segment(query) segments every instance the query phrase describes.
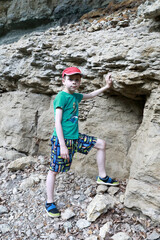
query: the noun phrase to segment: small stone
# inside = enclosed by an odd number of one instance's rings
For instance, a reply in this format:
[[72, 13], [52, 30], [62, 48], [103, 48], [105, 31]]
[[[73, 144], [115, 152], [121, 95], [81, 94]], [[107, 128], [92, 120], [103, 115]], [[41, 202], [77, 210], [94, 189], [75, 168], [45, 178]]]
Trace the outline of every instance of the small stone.
[[39, 177], [37, 176], [30, 176], [30, 177], [24, 180], [23, 181], [20, 186], [21, 191], [22, 190], [27, 190], [25, 189], [29, 188], [33, 186], [40, 181]]
[[63, 220], [67, 220], [75, 216], [75, 213], [71, 210], [73, 209], [68, 209], [70, 208], [66, 209], [62, 214], [61, 212], [61, 216]]
[[75, 199], [77, 199], [81, 196], [79, 195], [74, 195], [73, 198]]
[[31, 235], [32, 234], [30, 229], [29, 228], [26, 232], [26, 234], [29, 238]]
[[72, 225], [71, 222], [68, 221], [63, 224], [65, 225], [63, 225], [66, 230], [70, 229], [71, 227], [72, 229]]
[[118, 192], [119, 188], [117, 187], [111, 187], [108, 189], [108, 193], [112, 196], [113, 196]]
[[4, 234], [10, 231], [11, 229], [9, 225], [7, 224], [0, 224], [0, 233], [1, 231], [3, 235]]
[[18, 192], [17, 188], [13, 188], [13, 193], [14, 195], [17, 194], [17, 190]]
[[90, 28], [89, 26], [88, 30], [87, 28], [88, 32], [94, 32], [95, 31], [92, 25]]
[[14, 175], [11, 175], [11, 179], [14, 180], [16, 178], [16, 174], [12, 174]]
[[112, 222], [107, 222], [107, 223], [103, 225], [100, 229], [100, 234], [99, 234], [102, 239], [105, 239], [106, 235], [110, 230], [110, 228], [112, 224]]
[[88, 227], [92, 224], [90, 222], [84, 219], [79, 219], [76, 224], [76, 225], [79, 229], [83, 229]]
[[96, 194], [103, 193], [107, 192], [108, 188], [107, 186], [103, 185], [99, 185], [97, 188], [96, 192], [98, 193]]
[[97, 240], [98, 239], [97, 236], [93, 235], [90, 236], [84, 239], [87, 240]]
[[58, 239], [57, 238], [57, 234], [56, 233], [52, 233], [49, 235], [49, 239], [52, 240]]
[[116, 240], [131, 240], [130, 235], [129, 237], [126, 233], [122, 232], [120, 232], [111, 237], [111, 239]]
[[45, 226], [41, 223], [42, 224], [39, 224], [35, 227], [38, 229], [44, 228], [42, 227]]
[[39, 155], [41, 156], [38, 156], [38, 159], [42, 165], [44, 165], [48, 164], [48, 159], [43, 156]]
[[155, 229], [152, 233], [147, 236], [147, 240], [159, 240], [160, 238], [160, 234], [157, 233]]
[[90, 196], [90, 194], [91, 194], [93, 190], [92, 186], [88, 187], [86, 191], [84, 193], [85, 195]]
[[120, 203], [124, 203], [125, 196], [123, 195], [124, 194], [120, 195], [120, 199], [119, 197]]
[[6, 213], [8, 213], [8, 210], [5, 206], [1, 205], [0, 206], [0, 215]]

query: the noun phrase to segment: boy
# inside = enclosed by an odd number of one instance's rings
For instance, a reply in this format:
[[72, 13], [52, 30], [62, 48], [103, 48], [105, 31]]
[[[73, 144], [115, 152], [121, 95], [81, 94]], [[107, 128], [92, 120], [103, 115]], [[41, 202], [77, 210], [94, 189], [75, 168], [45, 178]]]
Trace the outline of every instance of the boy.
[[103, 87], [88, 94], [84, 94], [76, 93], [75, 92], [79, 88], [81, 81], [82, 73], [78, 68], [74, 67], [68, 67], [63, 71], [62, 76], [62, 81], [64, 86], [64, 90], [58, 93], [54, 101], [54, 107], [55, 127], [52, 139], [51, 140], [52, 144], [51, 159], [50, 169], [48, 173], [46, 185], [47, 185], [47, 197], [46, 208], [47, 214], [51, 217], [59, 217], [60, 213], [56, 207], [53, 197], [56, 175], [60, 172], [67, 172], [70, 168], [72, 161], [73, 156], [75, 152], [79, 152], [84, 154], [88, 154], [88, 153], [93, 147], [97, 149], [97, 162], [99, 174], [97, 178], [97, 183], [102, 184], [116, 186], [120, 184], [106, 175], [105, 166], [106, 155], [105, 148], [106, 150], [106, 145], [105, 141], [100, 139], [82, 134], [78, 133], [78, 104], [82, 99], [85, 100], [90, 99], [94, 97], [103, 92], [111, 87], [112, 83], [111, 74], [107, 75], [106, 80], [106, 86]]

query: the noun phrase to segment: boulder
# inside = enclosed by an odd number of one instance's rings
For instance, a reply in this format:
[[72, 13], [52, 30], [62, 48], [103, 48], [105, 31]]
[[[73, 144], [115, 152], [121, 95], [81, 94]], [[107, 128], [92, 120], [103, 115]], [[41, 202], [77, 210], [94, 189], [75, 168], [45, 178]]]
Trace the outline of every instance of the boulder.
[[35, 164], [37, 161], [37, 159], [33, 157], [30, 156], [28, 157], [19, 158], [13, 161], [7, 166], [10, 171], [24, 170], [25, 168], [30, 166], [31, 165]]
[[112, 198], [109, 194], [105, 194], [103, 195], [96, 195], [90, 203], [87, 208], [87, 220], [91, 222], [94, 222], [101, 214], [105, 213], [110, 209], [114, 207], [115, 201], [113, 197]]
[[[159, 184], [160, 178], [159, 172], [160, 152], [159, 144], [160, 140], [160, 130], [159, 109], [160, 109], [159, 98], [160, 89], [155, 89], [157, 90], [153, 91], [146, 103], [143, 121], [134, 138], [130, 148], [129, 153], [130, 158], [134, 159], [131, 168], [130, 176], [125, 195], [125, 203], [126, 207], [131, 208], [137, 208], [141, 210], [145, 215], [150, 216], [154, 220], [158, 219], [160, 220], [159, 216], [160, 194]], [[143, 200], [146, 199], [146, 201]]]

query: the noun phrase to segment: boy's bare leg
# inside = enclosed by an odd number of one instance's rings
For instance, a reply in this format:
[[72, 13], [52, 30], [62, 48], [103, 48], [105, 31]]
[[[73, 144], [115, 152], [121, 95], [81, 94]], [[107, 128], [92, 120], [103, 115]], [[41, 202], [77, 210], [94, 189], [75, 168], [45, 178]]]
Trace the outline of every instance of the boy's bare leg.
[[52, 172], [54, 171], [49, 170], [47, 177], [46, 185], [47, 187], [47, 203], [53, 203], [54, 201], [54, 191], [55, 183], [57, 172]]
[[95, 148], [97, 149], [97, 163], [99, 172], [99, 176], [102, 178], [105, 178], [107, 174], [106, 173], [105, 167], [106, 157], [106, 142], [104, 140], [98, 139], [97, 140], [97, 141], [94, 147]]

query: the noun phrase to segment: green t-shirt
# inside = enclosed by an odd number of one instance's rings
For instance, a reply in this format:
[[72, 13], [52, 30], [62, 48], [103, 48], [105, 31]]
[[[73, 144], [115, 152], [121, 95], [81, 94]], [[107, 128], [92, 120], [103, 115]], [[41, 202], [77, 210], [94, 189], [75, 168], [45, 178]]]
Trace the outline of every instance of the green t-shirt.
[[[83, 94], [78, 93], [70, 94], [63, 91], [62, 91], [58, 93], [54, 101], [54, 118], [56, 115], [56, 108], [61, 108], [63, 109], [62, 120], [62, 127], [65, 140], [66, 139], [78, 139], [79, 132], [78, 127], [78, 103], [82, 100], [83, 96]], [[54, 130], [53, 135], [56, 136], [57, 136], [56, 129], [55, 127]]]

